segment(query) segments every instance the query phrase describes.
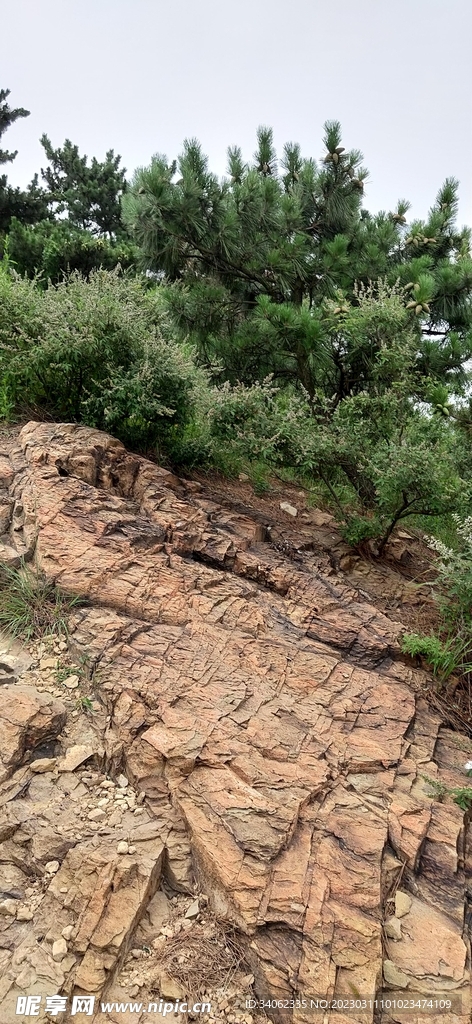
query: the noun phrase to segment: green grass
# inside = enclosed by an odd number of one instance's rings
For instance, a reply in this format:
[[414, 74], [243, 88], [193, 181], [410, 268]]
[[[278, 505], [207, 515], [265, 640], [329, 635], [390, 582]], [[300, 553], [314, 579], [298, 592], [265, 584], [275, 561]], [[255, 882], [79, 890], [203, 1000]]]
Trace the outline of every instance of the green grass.
[[403, 635], [402, 644], [402, 652], [414, 657], [418, 656], [423, 657], [441, 683], [445, 682], [453, 672], [458, 671], [462, 674], [472, 672], [472, 664], [466, 660], [470, 655], [470, 636], [463, 639], [459, 636], [450, 636], [443, 640], [434, 635], [426, 636], [412, 633]]
[[46, 580], [41, 574], [22, 564], [19, 569], [0, 565], [0, 627], [14, 637], [29, 640], [51, 635], [65, 637], [68, 633], [68, 618], [70, 613], [80, 602], [79, 598], [67, 596], [54, 585]]

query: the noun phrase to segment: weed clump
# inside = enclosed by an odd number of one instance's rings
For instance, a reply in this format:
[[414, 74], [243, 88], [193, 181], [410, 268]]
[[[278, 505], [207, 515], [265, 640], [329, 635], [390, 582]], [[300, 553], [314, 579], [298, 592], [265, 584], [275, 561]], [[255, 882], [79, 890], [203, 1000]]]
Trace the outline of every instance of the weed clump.
[[39, 571], [34, 570], [22, 563], [18, 569], [0, 564], [0, 627], [13, 637], [28, 641], [50, 635], [65, 637], [68, 633], [68, 618], [70, 613], [80, 602], [79, 598], [66, 595], [53, 583], [49, 582]]

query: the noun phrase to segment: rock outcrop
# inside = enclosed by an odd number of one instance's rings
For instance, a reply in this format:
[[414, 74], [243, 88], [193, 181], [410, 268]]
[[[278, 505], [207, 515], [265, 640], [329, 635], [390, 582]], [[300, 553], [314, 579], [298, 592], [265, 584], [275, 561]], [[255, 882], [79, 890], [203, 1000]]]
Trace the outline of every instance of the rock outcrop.
[[[67, 702], [33, 687], [26, 671], [6, 683], [0, 711], [1, 760], [0, 831], [2, 1019], [14, 1019], [16, 997], [24, 991], [106, 993], [163, 876], [176, 892], [193, 893], [194, 878], [207, 894], [218, 920], [236, 926], [244, 944], [258, 999], [289, 1000], [302, 996], [361, 1001], [390, 993], [403, 1000], [452, 1000], [449, 1021], [468, 1020], [470, 950], [467, 933], [467, 838], [463, 813], [453, 801], [435, 802], [425, 776], [452, 787], [463, 783], [468, 741], [445, 728], [421, 696], [424, 674], [403, 662], [397, 641], [402, 626], [381, 613], [313, 551], [279, 551], [260, 519], [212, 501], [198, 482], [183, 480], [126, 451], [119, 442], [100, 432], [71, 425], [27, 424], [12, 451], [0, 455], [0, 559], [13, 566], [33, 558], [49, 580], [86, 602], [73, 611], [68, 645], [77, 665], [84, 664], [96, 715], [70, 717]], [[326, 1020], [403, 1021], [402, 1011], [366, 1006], [326, 1016]], [[126, 776], [132, 798], [98, 805], [119, 774]], [[410, 1011], [405, 1020], [440, 1020], [434, 1008]], [[298, 1006], [293, 1019], [311, 1019], [313, 1012]], [[301, 528], [293, 516], [290, 526], [294, 539]], [[89, 809], [90, 789], [99, 794]], [[33, 913], [23, 908], [25, 892]]]

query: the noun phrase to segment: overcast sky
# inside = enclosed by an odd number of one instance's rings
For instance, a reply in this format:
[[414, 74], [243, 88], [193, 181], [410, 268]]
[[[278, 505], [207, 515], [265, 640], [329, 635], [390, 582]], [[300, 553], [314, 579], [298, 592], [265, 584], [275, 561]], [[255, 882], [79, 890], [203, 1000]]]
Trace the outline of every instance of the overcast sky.
[[20, 151], [14, 163], [5, 167], [12, 184], [25, 185], [46, 160], [38, 139], [44, 131], [56, 147], [68, 136], [83, 152], [101, 159], [109, 147], [121, 154], [129, 174], [158, 151], [176, 157], [186, 136], [199, 138], [215, 172], [225, 173], [227, 145], [239, 144], [247, 158], [254, 152], [256, 127], [261, 124], [273, 125], [278, 151], [285, 141], [299, 141], [304, 155], [320, 158], [323, 121], [334, 118], [342, 123], [344, 145], [362, 150], [370, 175], [365, 204], [370, 210], [391, 209], [400, 196], [412, 200], [412, 216], [424, 217], [446, 175], [460, 179], [460, 223], [472, 223], [472, 0], [170, 0], [0, 0], [0, 87], [11, 89], [10, 105], [29, 108], [31, 117], [17, 122], [2, 139], [7, 148]]

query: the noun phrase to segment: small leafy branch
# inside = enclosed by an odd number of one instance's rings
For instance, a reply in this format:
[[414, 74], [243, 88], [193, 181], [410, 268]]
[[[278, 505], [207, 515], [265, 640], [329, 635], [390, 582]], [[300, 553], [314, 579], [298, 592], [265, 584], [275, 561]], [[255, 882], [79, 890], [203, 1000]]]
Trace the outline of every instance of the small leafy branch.
[[466, 813], [472, 806], [472, 787], [468, 786], [464, 787], [448, 787], [443, 783], [433, 779], [423, 774], [422, 778], [426, 781], [433, 791], [432, 798], [436, 798], [439, 802], [443, 802], [446, 797], [452, 798], [455, 803]]

